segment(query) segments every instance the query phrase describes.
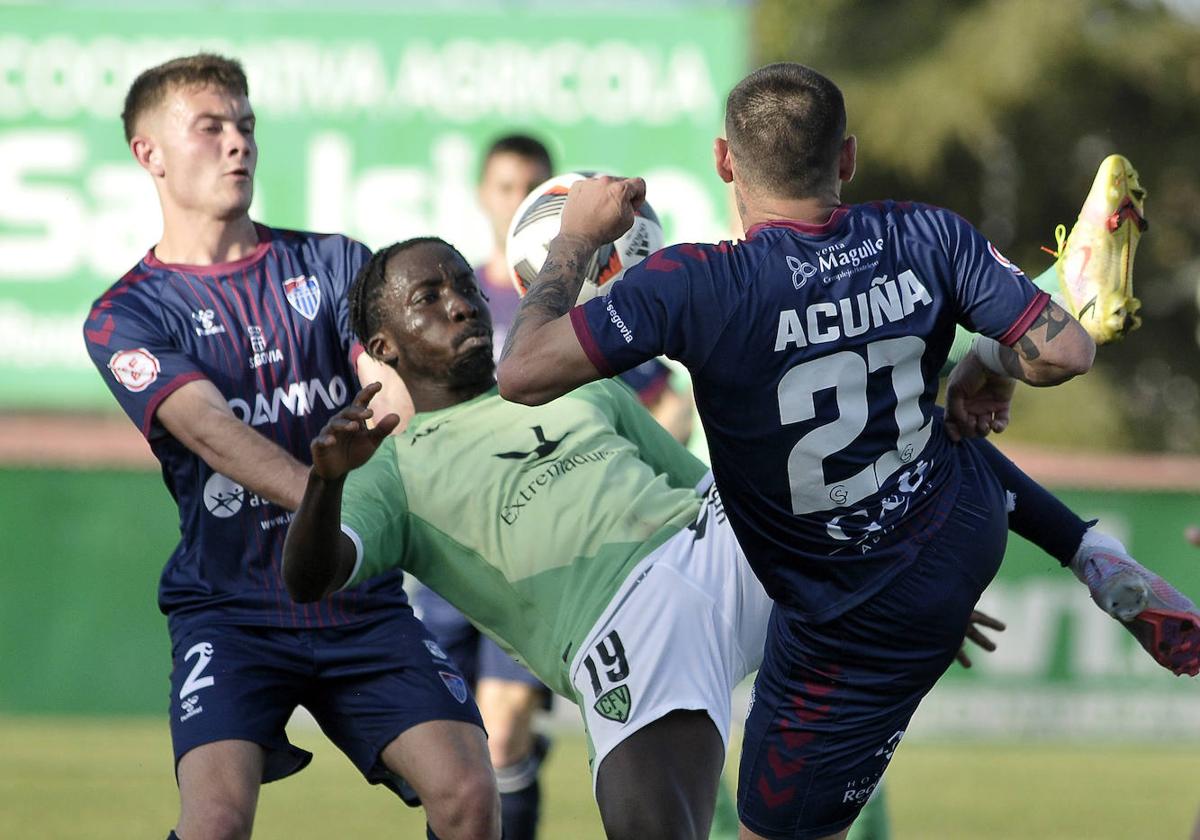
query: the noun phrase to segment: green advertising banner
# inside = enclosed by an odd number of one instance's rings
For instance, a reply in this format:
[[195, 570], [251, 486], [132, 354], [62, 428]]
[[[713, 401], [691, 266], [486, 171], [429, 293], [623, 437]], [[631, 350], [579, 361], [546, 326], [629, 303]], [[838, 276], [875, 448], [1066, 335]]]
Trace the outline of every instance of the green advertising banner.
[[[0, 566], [0, 713], [161, 713], [166, 710], [170, 659], [165, 620], [155, 606], [158, 576], [177, 539], [174, 507], [157, 473], [148, 471], [79, 471], [0, 468], [0, 508], [10, 513], [5, 532], [7, 556]], [[1174, 677], [1154, 663], [1122, 627], [1098, 609], [1070, 573], [1022, 539], [1012, 536], [1003, 566], [980, 606], [1009, 624], [1005, 633], [991, 633], [999, 648], [991, 655], [972, 648], [973, 669], [953, 665], [919, 710], [910, 730], [913, 737], [1011, 739], [1200, 740], [1200, 680]], [[1062, 492], [1063, 500], [1087, 516], [1096, 516], [1140, 558], [1196, 599], [1200, 596], [1200, 550], [1182, 543], [1182, 528], [1197, 520], [1197, 496], [1189, 493], [1088, 491]], [[743, 685], [737, 704], [744, 708], [749, 688]]]
[[577, 13], [538, 9], [494, 9], [416, 14], [390, 10], [242, 9], [224, 4], [217, 13], [207, 9], [145, 10], [0, 6], [0, 408], [111, 407], [111, 399], [85, 355], [80, 328], [92, 300], [133, 266], [162, 233], [153, 186], [126, 149], [119, 117], [126, 88], [140, 70], [175, 56], [207, 49], [240, 58], [247, 69], [260, 151], [253, 216], [271, 225], [352, 234], [374, 247], [414, 235], [441, 234], [475, 261], [490, 249], [489, 230], [476, 204], [475, 185], [481, 147], [500, 133], [522, 129], [546, 139], [562, 170], [582, 168], [644, 176], [669, 240], [728, 237], [728, 198], [712, 171], [711, 138], [719, 134], [725, 93], [745, 70], [744, 10], [728, 8]]
[[[1096, 606], [1073, 574], [1028, 542], [1011, 533], [1002, 569], [979, 602], [982, 610], [1007, 622], [1007, 631], [989, 634], [997, 643], [997, 650], [989, 654], [968, 646], [974, 666], [968, 671], [954, 664], [922, 706], [912, 724], [913, 735], [937, 737], [1100, 739], [1104, 741], [1200, 739], [1200, 679], [1174, 676], [1154, 662], [1125, 629]], [[1194, 493], [1072, 490], [1055, 493], [1085, 519], [1098, 518], [1099, 528], [1120, 539], [1135, 557], [1200, 603], [1200, 550], [1184, 543], [1184, 528], [1200, 519], [1200, 501]]]

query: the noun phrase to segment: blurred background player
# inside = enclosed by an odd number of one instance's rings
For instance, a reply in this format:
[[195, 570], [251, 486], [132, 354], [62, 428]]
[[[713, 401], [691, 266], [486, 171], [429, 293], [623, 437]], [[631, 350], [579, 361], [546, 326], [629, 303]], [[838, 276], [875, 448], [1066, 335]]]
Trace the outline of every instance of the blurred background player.
[[[485, 153], [480, 168], [478, 192], [479, 203], [487, 217], [493, 236], [493, 247], [488, 260], [474, 269], [491, 308], [496, 338], [495, 345], [497, 356], [504, 344], [508, 330], [519, 304], [519, 296], [512, 281], [512, 271], [506, 256], [506, 239], [512, 219], [524, 198], [536, 187], [554, 174], [555, 168], [547, 147], [540, 140], [525, 134], [510, 134], [493, 141]], [[650, 412], [677, 440], [686, 441], [692, 432], [692, 405], [689, 393], [673, 386], [671, 368], [655, 358], [624, 373], [621, 378], [633, 389]]]
[[481, 722], [463, 681], [408, 606], [400, 574], [389, 574], [307, 606], [291, 603], [279, 572], [286, 525], [301, 499], [310, 459], [307, 440], [352, 397], [356, 385], [346, 291], [370, 251], [347, 237], [271, 229], [249, 218], [257, 153], [246, 78], [237, 61], [202, 53], [145, 70], [129, 88], [122, 117], [131, 153], [155, 184], [162, 211], [163, 236], [139, 263], [96, 301], [83, 330], [91, 359], [121, 406], [146, 437], [179, 508], [180, 542], [163, 570], [158, 596], [172, 640], [170, 721], [180, 799], [180, 818], [171, 836], [189, 840], [249, 837], [261, 785], [305, 768], [312, 755], [290, 744], [284, 726], [301, 703], [369, 781], [386, 785], [409, 802], [423, 800], [429, 825], [442, 839], [499, 837], [499, 804]]

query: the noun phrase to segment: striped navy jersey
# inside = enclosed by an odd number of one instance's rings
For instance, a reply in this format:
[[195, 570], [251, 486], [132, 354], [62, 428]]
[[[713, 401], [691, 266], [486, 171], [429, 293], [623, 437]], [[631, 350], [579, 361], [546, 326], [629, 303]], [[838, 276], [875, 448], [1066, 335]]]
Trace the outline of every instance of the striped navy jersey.
[[164, 264], [151, 252], [95, 302], [83, 329], [91, 358], [120, 405], [147, 438], [179, 511], [180, 542], [166, 565], [160, 581], [159, 606], [174, 622], [204, 614], [206, 620], [291, 627], [349, 624], [376, 610], [406, 603], [401, 574], [394, 572], [311, 605], [294, 604], [281, 579], [282, 548], [291, 513], [217, 472], [158, 423], [155, 412], [164, 399], [187, 382], [206, 378], [224, 397], [235, 416], [304, 463], [311, 463], [309, 443], [330, 417], [353, 398], [358, 386], [351, 357], [356, 348], [349, 323], [347, 292], [357, 271], [371, 255], [366, 246], [344, 237], [258, 227], [259, 244], [251, 254], [235, 262], [203, 266]]
[[935, 536], [947, 506], [954, 503], [959, 479], [956, 459], [948, 457], [950, 443], [934, 410], [939, 374], [958, 323], [1010, 345], [1025, 332], [1049, 299], [970, 225], [950, 211], [912, 203], [882, 202], [839, 207], [822, 226], [780, 220], [751, 228], [745, 242], [670, 246], [631, 269], [609, 294], [573, 309], [570, 317], [585, 352], [603, 374], [616, 374], [661, 353], [680, 361], [690, 370], [716, 479], [740, 543], [771, 596], [810, 621], [827, 621], [871, 596], [914, 559], [920, 547]]

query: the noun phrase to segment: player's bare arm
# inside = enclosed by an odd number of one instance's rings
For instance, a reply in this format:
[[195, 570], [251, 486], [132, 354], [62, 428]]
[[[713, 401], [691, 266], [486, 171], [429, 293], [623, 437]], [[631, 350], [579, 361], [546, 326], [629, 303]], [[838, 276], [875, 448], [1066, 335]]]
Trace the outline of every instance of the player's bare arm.
[[289, 593], [294, 600], [301, 603], [319, 600], [344, 585], [352, 572], [356, 557], [355, 546], [340, 529], [342, 493], [345, 477], [349, 472], [365, 463], [400, 422], [400, 417], [393, 413], [381, 418], [373, 428], [367, 422], [374, 414], [368, 403], [381, 389], [380, 383], [373, 383], [362, 389], [351, 403], [332, 418], [312, 442], [313, 465], [308, 474], [303, 498], [289, 527], [283, 554], [283, 577]]
[[1095, 354], [1095, 344], [1079, 322], [1051, 299], [1011, 349], [988, 339], [977, 339], [972, 353], [990, 370], [998, 374], [1004, 374], [1035, 386], [1057, 385], [1090, 370]]
[[[1089, 371], [1095, 356], [1095, 343], [1078, 321], [1051, 300], [1011, 348], [979, 335], [970, 351], [951, 372], [947, 388], [947, 411], [954, 436], [982, 436], [991, 431], [1001, 432], [1008, 422], [1008, 402], [1012, 391], [996, 380], [1008, 377], [1036, 386], [1056, 385]], [[989, 409], [986, 404], [972, 408], [967, 401], [981, 399], [991, 397], [995, 405]]]
[[157, 409], [156, 417], [170, 433], [217, 472], [235, 481], [256, 494], [291, 511], [300, 503], [307, 471], [304, 465], [279, 446], [238, 419], [216, 387], [207, 380], [201, 379], [187, 383], [168, 396]]
[[583, 180], [572, 185], [563, 212], [560, 234], [551, 242], [546, 260], [533, 286], [523, 298], [509, 330], [496, 375], [501, 395], [506, 399], [531, 405], [543, 404], [601, 376], [586, 355], [566, 315], [578, 297], [590, 259], [599, 246], [618, 238], [633, 225], [634, 211], [645, 199], [645, 184], [640, 178], [626, 179], [605, 176]]

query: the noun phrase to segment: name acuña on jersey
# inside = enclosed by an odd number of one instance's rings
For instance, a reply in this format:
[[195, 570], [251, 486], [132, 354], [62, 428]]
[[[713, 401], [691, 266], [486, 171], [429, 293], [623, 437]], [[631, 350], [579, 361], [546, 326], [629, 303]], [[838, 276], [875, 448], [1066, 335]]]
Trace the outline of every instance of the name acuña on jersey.
[[774, 351], [778, 352], [793, 347], [805, 347], [811, 344], [821, 344], [861, 335], [874, 328], [899, 321], [912, 314], [918, 304], [932, 305], [932, 296], [911, 270], [904, 270], [896, 279], [885, 275], [873, 278], [869, 289], [850, 297], [843, 297], [835, 302], [825, 301], [814, 303], [805, 308], [802, 315], [797, 309], [785, 309], [780, 312]]

